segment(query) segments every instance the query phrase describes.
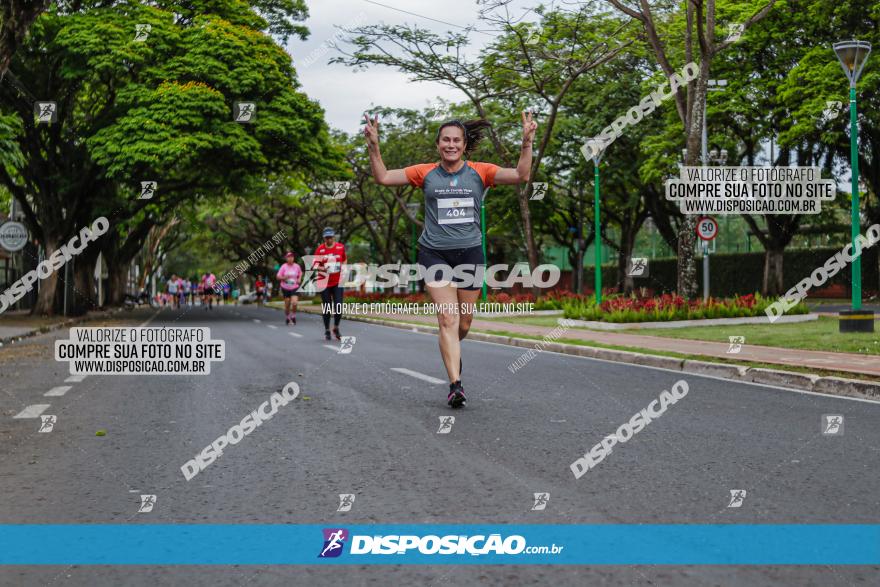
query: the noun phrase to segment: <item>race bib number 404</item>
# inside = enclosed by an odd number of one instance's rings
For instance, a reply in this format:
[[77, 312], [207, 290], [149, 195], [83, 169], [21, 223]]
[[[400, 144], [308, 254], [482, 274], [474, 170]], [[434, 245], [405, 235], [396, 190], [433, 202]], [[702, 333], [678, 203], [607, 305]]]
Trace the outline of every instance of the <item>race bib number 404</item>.
[[474, 212], [474, 197], [466, 198], [437, 198], [438, 214], [438, 223], [442, 225], [445, 224], [455, 224], [470, 223], [475, 221]]

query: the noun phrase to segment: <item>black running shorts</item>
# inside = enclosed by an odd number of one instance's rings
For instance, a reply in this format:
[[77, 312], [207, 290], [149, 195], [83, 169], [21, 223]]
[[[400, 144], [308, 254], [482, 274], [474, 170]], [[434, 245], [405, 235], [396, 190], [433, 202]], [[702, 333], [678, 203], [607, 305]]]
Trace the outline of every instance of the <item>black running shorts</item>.
[[426, 284], [445, 281], [444, 274], [452, 277], [452, 282], [456, 284], [465, 283], [465, 280], [452, 274], [456, 267], [467, 265], [467, 269], [459, 270], [468, 276], [467, 285], [459, 286], [462, 290], [479, 290], [483, 286], [479, 274], [474, 281], [475, 267], [485, 267], [485, 260], [481, 246], [470, 247], [461, 249], [438, 250], [420, 246], [418, 253], [418, 262], [426, 271], [424, 277]]

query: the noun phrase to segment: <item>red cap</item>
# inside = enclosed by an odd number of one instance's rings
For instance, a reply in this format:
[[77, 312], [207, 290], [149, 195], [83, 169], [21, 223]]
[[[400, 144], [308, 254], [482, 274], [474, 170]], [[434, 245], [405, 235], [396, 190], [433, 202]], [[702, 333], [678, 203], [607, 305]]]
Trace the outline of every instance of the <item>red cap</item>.
[[295, 257], [295, 254], [291, 251], [287, 251], [284, 256], [287, 257]]

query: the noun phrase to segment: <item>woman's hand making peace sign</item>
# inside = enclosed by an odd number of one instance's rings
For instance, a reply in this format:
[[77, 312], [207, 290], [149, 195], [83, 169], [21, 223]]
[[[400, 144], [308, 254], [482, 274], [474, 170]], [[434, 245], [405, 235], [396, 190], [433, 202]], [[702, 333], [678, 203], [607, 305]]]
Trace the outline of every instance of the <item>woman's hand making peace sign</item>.
[[533, 120], [533, 113], [530, 111], [522, 111], [523, 137], [523, 146], [529, 146], [533, 144], [537, 128], [537, 122]]
[[378, 114], [371, 120], [368, 114], [364, 113], [365, 124], [364, 133], [369, 147], [374, 147], [378, 146], [379, 140], [378, 125], [379, 127]]

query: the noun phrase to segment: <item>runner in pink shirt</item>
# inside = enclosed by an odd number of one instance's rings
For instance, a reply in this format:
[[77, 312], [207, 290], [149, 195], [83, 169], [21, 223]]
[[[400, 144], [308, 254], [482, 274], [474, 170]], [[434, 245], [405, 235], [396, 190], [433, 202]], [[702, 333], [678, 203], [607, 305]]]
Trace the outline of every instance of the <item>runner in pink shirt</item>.
[[279, 269], [277, 273], [276, 278], [279, 282], [284, 301], [285, 308], [286, 324], [296, 324], [296, 312], [298, 301], [298, 292], [302, 275], [302, 270], [299, 265], [295, 262], [295, 256], [293, 252], [289, 251], [285, 255], [286, 261]]
[[202, 276], [201, 283], [203, 305], [207, 302], [205, 310], [213, 309], [213, 297], [214, 293], [213, 289], [216, 279], [215, 275], [209, 271]]

